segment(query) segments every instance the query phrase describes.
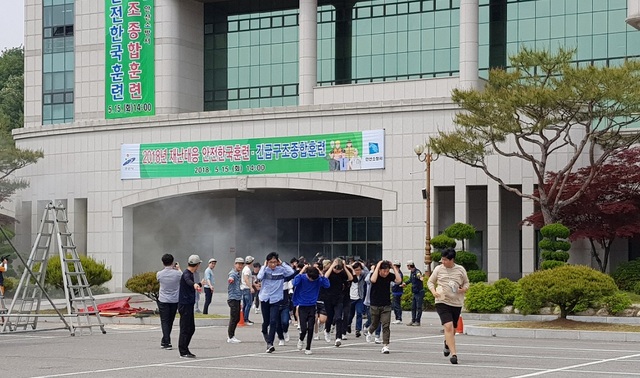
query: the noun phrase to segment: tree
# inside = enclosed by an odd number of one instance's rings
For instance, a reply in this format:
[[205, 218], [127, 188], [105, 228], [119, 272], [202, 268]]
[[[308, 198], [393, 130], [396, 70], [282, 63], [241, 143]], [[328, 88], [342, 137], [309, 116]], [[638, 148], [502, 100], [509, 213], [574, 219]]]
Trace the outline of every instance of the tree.
[[[574, 202], [584, 193], [601, 169], [603, 162], [613, 154], [627, 148], [640, 139], [640, 133], [624, 133], [626, 126], [640, 120], [640, 61], [626, 61], [617, 67], [576, 66], [570, 62], [575, 52], [561, 49], [555, 54], [545, 51], [535, 51], [525, 48], [510, 58], [512, 69], [493, 69], [483, 90], [453, 90], [452, 100], [463, 108], [454, 118], [454, 131], [442, 131], [429, 142], [432, 151], [446, 156], [471, 167], [479, 169], [507, 190], [537, 203], [546, 224], [557, 221], [560, 210]], [[497, 165], [490, 162], [495, 154], [505, 158], [520, 159], [530, 165], [540, 189], [536, 196], [507, 185], [500, 176]], [[581, 187], [570, 198], [562, 195], [567, 189], [568, 177], [586, 157], [590, 168]], [[549, 164], [551, 160], [564, 162], [550, 186], [545, 185]], [[559, 159], [551, 159], [556, 152], [564, 155]]]
[[0, 127], [7, 131], [22, 127], [23, 122], [24, 84], [23, 74], [24, 76], [24, 54], [22, 48], [14, 48], [10, 49], [6, 49], [0, 53]]
[[[606, 272], [611, 251], [611, 246], [616, 238], [631, 238], [640, 233], [640, 147], [635, 147], [630, 149], [621, 151], [610, 157], [602, 166], [598, 174], [592, 181], [587, 191], [577, 200], [571, 204], [561, 209], [558, 215], [559, 220], [571, 230], [569, 240], [587, 239], [590, 243], [592, 255], [596, 261], [601, 272]], [[568, 175], [565, 192], [561, 196], [568, 198], [574, 195], [582, 186], [589, 173], [589, 166]], [[539, 227], [543, 226], [543, 221], [541, 211], [537, 211], [524, 221]], [[545, 187], [549, 187], [555, 179], [556, 173], [550, 171]], [[603, 255], [598, 251], [603, 250]]]
[[465, 240], [475, 238], [476, 230], [474, 226], [467, 224], [458, 222], [451, 225], [444, 230], [445, 235], [451, 238], [461, 241], [462, 245], [462, 250], [465, 251]]

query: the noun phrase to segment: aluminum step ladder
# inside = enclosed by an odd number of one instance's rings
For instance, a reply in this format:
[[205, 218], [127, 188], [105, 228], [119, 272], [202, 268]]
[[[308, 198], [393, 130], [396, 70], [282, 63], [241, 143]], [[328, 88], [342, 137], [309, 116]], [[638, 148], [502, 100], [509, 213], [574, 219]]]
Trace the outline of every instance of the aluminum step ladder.
[[[33, 330], [37, 330], [38, 318], [51, 317], [59, 317], [62, 321], [64, 328], [69, 330], [73, 337], [78, 330], [88, 329], [91, 333], [92, 327], [99, 326], [103, 334], [106, 333], [99, 312], [78, 253], [72, 239], [72, 234], [68, 226], [69, 222], [65, 206], [60, 203], [56, 205], [51, 201], [46, 207], [29, 258], [25, 264], [25, 268], [13, 299], [3, 322], [2, 332], [23, 330], [27, 331], [29, 327]], [[59, 257], [63, 282], [63, 290], [65, 295], [66, 313], [61, 313], [49, 296], [45, 289], [45, 280], [52, 241]], [[44, 313], [41, 306], [43, 295], [48, 299], [56, 314]]]

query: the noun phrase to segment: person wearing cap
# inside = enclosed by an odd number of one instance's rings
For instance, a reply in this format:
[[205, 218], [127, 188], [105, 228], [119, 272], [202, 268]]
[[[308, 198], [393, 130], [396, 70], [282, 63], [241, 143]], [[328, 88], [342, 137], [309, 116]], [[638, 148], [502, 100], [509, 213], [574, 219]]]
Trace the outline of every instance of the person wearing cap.
[[240, 288], [242, 292], [242, 308], [244, 320], [245, 324], [249, 326], [255, 324], [249, 320], [249, 318], [252, 302], [252, 294], [254, 293], [254, 289], [252, 283], [252, 276], [251, 267], [255, 257], [248, 255], [244, 260], [244, 265], [242, 269], [241, 276]]
[[412, 318], [411, 323], [407, 324], [409, 326], [420, 326], [423, 309], [424, 295], [425, 293], [423, 281], [424, 278], [421, 271], [415, 267], [415, 263], [411, 260], [407, 261], [407, 266], [410, 272], [408, 283], [411, 287], [412, 295], [412, 305], [411, 310]]
[[217, 261], [214, 257], [208, 260], [208, 266], [205, 270], [203, 286], [204, 284], [205, 301], [202, 313], [204, 314], [208, 314], [208, 308], [212, 301], [212, 297], [214, 290], [214, 278], [213, 269], [215, 268]]
[[237, 325], [240, 320], [240, 304], [243, 296], [241, 288], [241, 281], [242, 283], [241, 273], [245, 265], [245, 260], [241, 257], [237, 257], [234, 262], [234, 266], [230, 271], [228, 277], [228, 298], [227, 302], [230, 309], [230, 318], [228, 326], [228, 336], [227, 343], [239, 343], [242, 342], [235, 337], [235, 333]]
[[402, 314], [401, 299], [405, 285], [404, 282], [404, 278], [403, 274], [401, 270], [401, 264], [400, 260], [394, 260], [393, 265], [397, 267], [401, 282], [400, 284], [392, 283], [391, 291], [393, 300], [392, 303], [392, 307], [395, 319], [391, 324], [402, 324]]
[[189, 345], [195, 330], [194, 307], [196, 299], [196, 292], [202, 291], [202, 283], [195, 281], [194, 274], [198, 269], [202, 261], [198, 255], [191, 255], [188, 259], [188, 266], [184, 271], [181, 277], [180, 282], [178, 310], [180, 314], [180, 330], [178, 347], [181, 358], [193, 358], [197, 357], [189, 350]]
[[158, 308], [162, 331], [161, 348], [167, 350], [172, 350], [171, 337], [171, 332], [178, 308], [179, 298], [180, 282], [182, 275], [179, 264], [174, 262], [174, 257], [170, 254], [164, 254], [161, 258], [164, 268], [156, 273], [156, 278], [159, 283]]

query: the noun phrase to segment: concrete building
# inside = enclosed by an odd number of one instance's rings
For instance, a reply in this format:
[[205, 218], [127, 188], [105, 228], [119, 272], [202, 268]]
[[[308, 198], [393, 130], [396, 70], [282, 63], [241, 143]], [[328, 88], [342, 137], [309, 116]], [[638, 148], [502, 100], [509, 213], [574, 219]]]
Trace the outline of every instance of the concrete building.
[[[640, 34], [631, 27], [640, 15], [638, 1], [612, 0], [370, 0], [25, 0], [25, 127], [13, 133], [18, 147], [44, 150], [45, 159], [18, 172], [32, 184], [14, 197], [19, 246], [26, 251], [33, 240], [45, 204], [52, 199], [66, 204], [79, 250], [107, 263], [115, 273], [109, 289], [120, 290], [132, 274], [159, 269], [161, 253], [172, 252], [182, 262], [192, 253], [218, 259], [218, 273], [226, 274], [236, 256], [254, 255], [260, 263], [270, 250], [280, 250], [283, 257], [325, 255], [424, 261], [425, 234], [425, 164], [417, 160], [412, 148], [439, 130], [450, 128], [457, 108], [449, 98], [453, 88], [480, 88], [490, 67], [508, 66], [508, 56], [524, 45], [539, 48], [575, 47], [579, 63], [612, 64], [640, 55]], [[469, 244], [491, 281], [503, 277], [516, 279], [536, 269], [535, 231], [518, 223], [533, 211], [533, 204], [507, 192], [481, 173], [444, 157], [431, 163], [431, 235], [435, 235], [454, 222], [473, 223], [479, 233]], [[495, 158], [506, 182], [527, 192], [535, 190], [532, 172], [519, 162]], [[304, 141], [309, 162], [325, 159], [323, 169], [298, 167], [282, 147]], [[611, 264], [640, 256], [639, 245], [623, 243]], [[575, 253], [572, 262], [590, 263], [589, 253]], [[347, 155], [346, 142], [352, 137], [357, 159]], [[372, 144], [365, 138], [372, 131], [383, 138]], [[341, 156], [332, 158], [337, 141], [342, 143]], [[230, 148], [250, 146], [236, 155]], [[271, 161], [259, 150], [269, 147]], [[279, 159], [280, 169], [268, 165]], [[316, 141], [321, 151], [309, 148]], [[139, 170], [129, 177], [132, 165]]]

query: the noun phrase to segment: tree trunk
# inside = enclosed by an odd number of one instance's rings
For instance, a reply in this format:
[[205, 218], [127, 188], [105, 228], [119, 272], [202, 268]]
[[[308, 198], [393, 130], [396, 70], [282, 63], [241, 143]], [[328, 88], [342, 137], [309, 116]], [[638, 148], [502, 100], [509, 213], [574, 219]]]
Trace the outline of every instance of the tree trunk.
[[606, 263], [604, 267], [603, 268], [603, 263], [599, 256], [598, 252], [597, 252], [595, 244], [593, 240], [593, 238], [589, 238], [589, 240], [591, 247], [591, 251], [592, 255], [595, 259], [598, 265], [600, 272], [604, 273], [606, 269]]

